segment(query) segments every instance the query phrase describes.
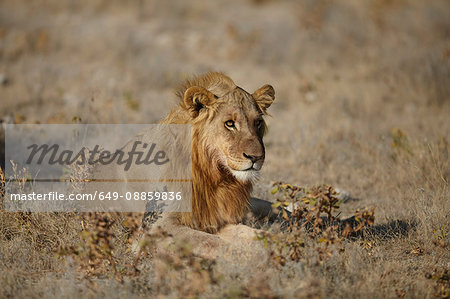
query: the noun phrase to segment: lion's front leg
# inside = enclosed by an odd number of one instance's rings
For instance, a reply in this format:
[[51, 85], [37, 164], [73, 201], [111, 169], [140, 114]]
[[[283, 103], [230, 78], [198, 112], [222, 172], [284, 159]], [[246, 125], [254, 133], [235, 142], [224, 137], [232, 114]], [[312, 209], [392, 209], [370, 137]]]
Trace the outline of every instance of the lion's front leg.
[[212, 234], [190, 228], [180, 224], [176, 216], [168, 214], [159, 219], [152, 226], [149, 232], [150, 237], [159, 235], [161, 231], [167, 232], [167, 236], [163, 238], [158, 238], [155, 247], [156, 252], [174, 254], [179, 250], [181, 246], [187, 246], [191, 248], [193, 254], [203, 258], [214, 259], [224, 266], [228, 264], [233, 264], [235, 268], [237, 264], [246, 264], [250, 262], [255, 265], [263, 266], [267, 265], [268, 255], [262, 244], [255, 238], [257, 230], [244, 225], [234, 225], [230, 224], [221, 229], [217, 234]]

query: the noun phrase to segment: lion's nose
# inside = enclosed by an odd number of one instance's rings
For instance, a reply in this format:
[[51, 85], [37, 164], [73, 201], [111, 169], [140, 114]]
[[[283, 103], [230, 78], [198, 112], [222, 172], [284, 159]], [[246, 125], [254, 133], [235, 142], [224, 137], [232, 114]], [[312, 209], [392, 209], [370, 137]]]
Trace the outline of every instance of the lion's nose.
[[262, 155], [258, 156], [254, 155], [249, 155], [245, 153], [243, 153], [243, 156], [248, 159], [252, 161], [254, 163], [262, 159], [263, 157]]

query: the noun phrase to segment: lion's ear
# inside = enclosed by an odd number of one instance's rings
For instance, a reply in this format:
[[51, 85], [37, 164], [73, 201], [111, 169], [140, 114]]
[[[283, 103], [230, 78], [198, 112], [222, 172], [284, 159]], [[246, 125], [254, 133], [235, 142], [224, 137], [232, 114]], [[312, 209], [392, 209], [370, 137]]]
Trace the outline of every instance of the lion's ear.
[[275, 99], [275, 92], [274, 88], [270, 85], [266, 84], [254, 92], [252, 95], [256, 102], [259, 107], [264, 114], [267, 114], [266, 110], [272, 104]]
[[184, 94], [184, 103], [187, 108], [190, 112], [192, 117], [198, 116], [200, 110], [211, 105], [215, 98], [214, 94], [202, 87], [196, 86], [187, 89]]

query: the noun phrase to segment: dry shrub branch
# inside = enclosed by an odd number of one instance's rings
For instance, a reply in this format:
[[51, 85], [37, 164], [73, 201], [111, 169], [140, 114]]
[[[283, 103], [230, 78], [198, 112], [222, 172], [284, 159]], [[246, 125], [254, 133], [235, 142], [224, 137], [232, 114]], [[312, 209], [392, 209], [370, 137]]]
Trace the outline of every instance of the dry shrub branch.
[[[332, 186], [326, 185], [314, 186], [310, 188], [300, 187], [285, 183], [277, 182], [272, 185], [274, 186], [272, 194], [277, 196], [276, 201], [273, 205], [274, 208], [290, 208], [292, 212], [290, 214], [284, 209], [282, 210], [283, 216], [283, 220], [287, 222], [287, 233], [280, 232], [276, 233], [264, 232], [258, 234], [257, 238], [265, 243], [271, 250], [270, 254], [272, 258], [277, 264], [284, 266], [288, 260], [299, 262], [304, 256], [302, 249], [308, 246], [313, 246], [317, 254], [317, 262], [321, 263], [329, 258], [344, 239], [351, 236], [360, 231], [366, 226], [374, 225], [374, 208], [357, 209], [353, 217], [343, 220], [339, 219], [339, 206], [341, 202], [339, 198], [339, 194]], [[313, 240], [313, 242], [307, 242], [307, 240]]]

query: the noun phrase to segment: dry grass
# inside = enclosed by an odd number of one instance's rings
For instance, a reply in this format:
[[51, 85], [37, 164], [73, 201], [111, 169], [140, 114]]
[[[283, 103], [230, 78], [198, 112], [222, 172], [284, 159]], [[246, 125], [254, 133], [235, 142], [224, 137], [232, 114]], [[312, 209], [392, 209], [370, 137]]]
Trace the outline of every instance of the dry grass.
[[[173, 102], [172, 86], [189, 74], [212, 69], [224, 71], [249, 92], [268, 82], [275, 87], [277, 99], [270, 112], [273, 117], [268, 119], [269, 132], [265, 138], [267, 157], [261, 180], [255, 188], [255, 196], [274, 201], [281, 198], [279, 193], [271, 195], [272, 181], [281, 181], [303, 186], [329, 184], [350, 192], [351, 198], [340, 206], [341, 218], [351, 216], [357, 208], [375, 207], [375, 224], [361, 238], [340, 240], [318, 256], [323, 245], [305, 235], [294, 259], [286, 255], [283, 264], [268, 265], [266, 269], [255, 269], [241, 261], [227, 265], [193, 256], [188, 244], [179, 244], [179, 256], [154, 255], [151, 248], [164, 234], [149, 236], [143, 250], [137, 258], [132, 254], [130, 241], [138, 230], [140, 215], [113, 215], [61, 213], [9, 213], [0, 209], [0, 297], [146, 297], [150, 296], [191, 297], [378, 297], [448, 297], [450, 260], [449, 136], [450, 124], [450, 6], [447, 1], [233, 1], [101, 1], [18, 1], [0, 2], [0, 119], [8, 123], [155, 123], [167, 113]], [[283, 240], [290, 235], [277, 233], [274, 227], [270, 232]]]

